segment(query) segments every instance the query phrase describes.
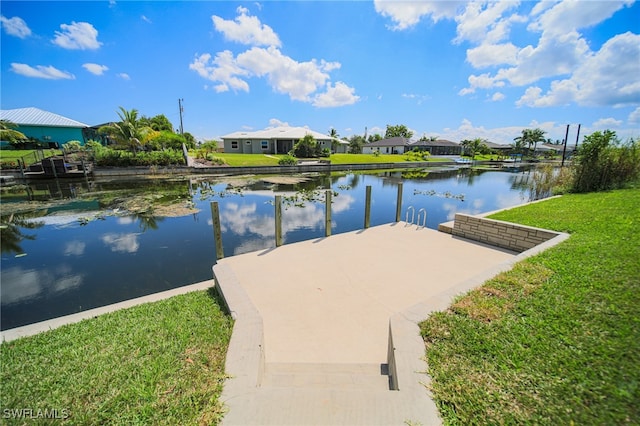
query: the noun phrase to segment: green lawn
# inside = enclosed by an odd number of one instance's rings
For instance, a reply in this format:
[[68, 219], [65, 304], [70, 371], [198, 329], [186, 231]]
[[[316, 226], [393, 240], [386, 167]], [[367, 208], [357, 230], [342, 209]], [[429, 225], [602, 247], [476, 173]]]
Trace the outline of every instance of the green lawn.
[[421, 325], [435, 398], [446, 425], [484, 424], [615, 425], [640, 423], [640, 188], [609, 192], [566, 196], [498, 213], [493, 218], [571, 233], [568, 241], [518, 264], [514, 269], [487, 282], [483, 287], [460, 298], [445, 312], [435, 314]]
[[[329, 158], [332, 164], [358, 164], [381, 163], [394, 163], [407, 162], [407, 157], [404, 155], [381, 154], [378, 156], [371, 154], [332, 154]], [[273, 166], [278, 165], [278, 160], [282, 155], [247, 154], [225, 153], [217, 153], [216, 156], [224, 159], [229, 166]], [[431, 158], [427, 161], [447, 161], [446, 159], [438, 158]]]
[[[57, 411], [59, 415], [67, 415], [66, 424], [89, 425], [167, 424], [172, 425], [217, 424], [222, 416], [222, 408], [218, 401], [224, 379], [224, 362], [233, 322], [220, 311], [213, 289], [179, 296], [159, 302], [142, 305], [66, 326], [38, 335], [0, 344], [0, 405], [3, 415], [9, 410], [27, 409]], [[11, 424], [41, 424], [27, 419], [2, 419]]]
[[[40, 160], [34, 153], [37, 151], [33, 150], [18, 150], [0, 149], [0, 162], [9, 164], [13, 163], [17, 164], [17, 160], [21, 159], [25, 162], [27, 166]], [[55, 155], [60, 155], [63, 153], [59, 150], [44, 149], [43, 152], [45, 158]]]
[[239, 167], [248, 166], [278, 166], [278, 160], [285, 155], [275, 155], [253, 154], [224, 153], [216, 153], [215, 156], [224, 159], [229, 166]]

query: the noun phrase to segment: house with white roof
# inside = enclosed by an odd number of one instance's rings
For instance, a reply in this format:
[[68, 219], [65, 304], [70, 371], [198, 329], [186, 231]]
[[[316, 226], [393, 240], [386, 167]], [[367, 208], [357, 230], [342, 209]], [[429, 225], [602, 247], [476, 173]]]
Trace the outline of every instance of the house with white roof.
[[292, 150], [294, 145], [301, 139], [308, 135], [313, 136], [322, 149], [328, 149], [332, 152], [344, 153], [347, 152], [348, 142], [302, 127], [279, 126], [258, 131], [247, 132], [245, 131], [239, 131], [222, 136], [225, 153], [264, 154], [285, 154]]
[[89, 129], [88, 125], [60, 115], [32, 107], [24, 108], [5, 110], [0, 110], [0, 119], [8, 121], [16, 125], [16, 130], [27, 136], [47, 145], [51, 148], [61, 148], [63, 144], [74, 140], [84, 144], [87, 140], [86, 136]]
[[409, 139], [402, 137], [393, 137], [364, 144], [362, 150], [362, 154], [371, 154], [375, 152], [379, 152], [382, 154], [402, 154], [412, 149], [409, 147], [411, 143]]

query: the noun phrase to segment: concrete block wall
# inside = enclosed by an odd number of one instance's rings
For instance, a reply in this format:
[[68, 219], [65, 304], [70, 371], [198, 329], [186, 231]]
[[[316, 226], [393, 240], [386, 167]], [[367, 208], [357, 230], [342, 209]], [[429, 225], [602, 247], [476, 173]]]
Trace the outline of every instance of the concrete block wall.
[[462, 214], [456, 214], [452, 233], [453, 235], [480, 242], [519, 252], [524, 252], [555, 237], [560, 234], [546, 230], [492, 219]]

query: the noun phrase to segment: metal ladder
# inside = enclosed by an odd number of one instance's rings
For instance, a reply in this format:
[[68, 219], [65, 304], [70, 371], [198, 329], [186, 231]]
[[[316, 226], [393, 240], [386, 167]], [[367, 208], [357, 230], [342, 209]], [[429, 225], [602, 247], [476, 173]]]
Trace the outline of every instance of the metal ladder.
[[[405, 222], [410, 225], [417, 224], [418, 228], [422, 228], [426, 227], [427, 213], [426, 208], [421, 208], [418, 212], [417, 217], [417, 221], [418, 222], [414, 223], [415, 217], [415, 208], [412, 206], [408, 206], [405, 216]], [[411, 219], [409, 222], [409, 214], [411, 211]], [[420, 221], [422, 216], [422, 222]]]

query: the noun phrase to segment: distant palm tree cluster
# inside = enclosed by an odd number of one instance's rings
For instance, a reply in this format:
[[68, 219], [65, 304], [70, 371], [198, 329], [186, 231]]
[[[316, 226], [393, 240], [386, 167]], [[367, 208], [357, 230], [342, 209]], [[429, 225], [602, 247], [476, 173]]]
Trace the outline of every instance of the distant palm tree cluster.
[[191, 134], [187, 133], [179, 134], [174, 132], [173, 126], [167, 118], [162, 114], [151, 118], [145, 117], [138, 117], [138, 112], [135, 108], [129, 111], [121, 107], [117, 113], [120, 120], [101, 127], [97, 132], [118, 148], [131, 150], [132, 152], [143, 151], [150, 151], [166, 149], [181, 149], [183, 143], [189, 148], [195, 148], [195, 139]]

